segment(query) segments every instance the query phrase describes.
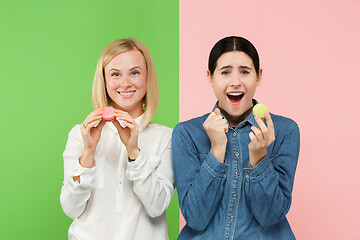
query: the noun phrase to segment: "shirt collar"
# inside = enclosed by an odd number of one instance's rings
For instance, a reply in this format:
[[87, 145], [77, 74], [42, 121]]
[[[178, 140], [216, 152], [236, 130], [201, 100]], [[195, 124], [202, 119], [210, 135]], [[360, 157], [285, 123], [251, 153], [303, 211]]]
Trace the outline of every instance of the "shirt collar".
[[[247, 116], [245, 120], [238, 124], [239, 125], [235, 128], [241, 127], [246, 124], [246, 122], [250, 123], [252, 125], [257, 126], [256, 120], [255, 119], [255, 115], [254, 117], [252, 110], [251, 113]], [[255, 99], [252, 99], [253, 105], [254, 106], [259, 102]], [[217, 101], [212, 111], [214, 111], [217, 107], [218, 109], [218, 101]], [[222, 116], [227, 122], [229, 126], [230, 127], [231, 127], [227, 120], [223, 114], [221, 114]]]
[[[143, 114], [136, 118], [135, 117], [135, 122], [138, 124], [139, 128], [139, 132], [141, 132], [144, 128], [143, 123], [142, 125], [142, 120], [144, 116], [144, 112]], [[107, 124], [114, 134], [118, 134], [117, 128], [115, 127], [113, 123], [109, 122]]]

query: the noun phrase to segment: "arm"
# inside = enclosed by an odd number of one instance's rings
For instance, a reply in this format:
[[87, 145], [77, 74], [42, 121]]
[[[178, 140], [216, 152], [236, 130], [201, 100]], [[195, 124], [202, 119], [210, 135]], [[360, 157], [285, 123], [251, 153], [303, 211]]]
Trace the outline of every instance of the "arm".
[[245, 188], [246, 194], [249, 198], [251, 203], [251, 208], [254, 216], [261, 226], [268, 226], [274, 224], [281, 220], [286, 215], [290, 208], [291, 202], [291, 196], [293, 185], [295, 172], [299, 154], [300, 136], [298, 126], [294, 122], [289, 127], [285, 136], [281, 139], [277, 138], [275, 142], [275, 148], [270, 157], [268, 153], [254, 168], [245, 169], [248, 173], [245, 179]]
[[178, 124], [173, 131], [172, 151], [175, 181], [178, 193], [180, 207], [183, 215], [188, 225], [192, 228], [199, 231], [205, 230], [217, 209], [224, 191], [226, 165], [217, 160], [213, 153], [210, 150], [202, 162], [200, 161], [198, 153], [187, 131]]
[[[64, 160], [64, 179], [62, 189], [61, 188], [60, 200], [62, 207], [66, 215], [73, 219], [79, 217], [84, 210], [91, 193], [93, 186], [93, 181], [96, 167], [89, 168], [85, 168], [80, 165], [79, 160], [83, 152], [84, 144], [80, 132], [79, 126], [75, 126], [69, 134], [68, 139], [65, 150], [63, 154]], [[79, 181], [75, 181], [75, 177], [79, 177]]]
[[143, 204], [147, 213], [152, 217], [157, 217], [163, 214], [166, 210], [174, 194], [172, 162], [171, 159], [171, 142], [170, 135], [166, 142], [161, 142], [166, 146], [163, 150], [160, 156], [147, 155], [142, 150], [134, 162], [128, 162], [126, 174], [129, 180], [133, 182], [133, 189], [135, 193], [139, 198]]

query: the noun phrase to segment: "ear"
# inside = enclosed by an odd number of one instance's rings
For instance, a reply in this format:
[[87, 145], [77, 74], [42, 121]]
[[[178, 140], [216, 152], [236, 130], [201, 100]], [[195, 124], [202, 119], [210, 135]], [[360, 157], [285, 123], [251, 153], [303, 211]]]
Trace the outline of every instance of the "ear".
[[262, 81], [262, 70], [260, 67], [259, 71], [259, 75], [258, 73], [256, 85], [257, 87], [261, 85]]
[[207, 70], [207, 74], [208, 82], [211, 87], [213, 87], [213, 79], [211, 74], [209, 70]]

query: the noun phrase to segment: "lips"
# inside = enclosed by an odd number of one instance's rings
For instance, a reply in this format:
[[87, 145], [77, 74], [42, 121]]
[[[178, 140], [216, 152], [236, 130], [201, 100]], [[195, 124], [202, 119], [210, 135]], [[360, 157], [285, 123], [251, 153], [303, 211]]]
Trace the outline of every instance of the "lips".
[[234, 104], [239, 104], [242, 99], [244, 95], [244, 93], [240, 92], [231, 92], [227, 93], [227, 96], [231, 103]]
[[118, 92], [122, 97], [127, 98], [131, 97], [136, 91], [134, 90], [132, 91], [118, 91]]

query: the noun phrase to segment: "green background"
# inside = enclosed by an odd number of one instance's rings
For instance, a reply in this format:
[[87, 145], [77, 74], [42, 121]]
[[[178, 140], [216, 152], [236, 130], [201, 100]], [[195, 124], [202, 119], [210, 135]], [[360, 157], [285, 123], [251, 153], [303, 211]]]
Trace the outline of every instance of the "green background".
[[[81, 123], [88, 113], [92, 111], [91, 98], [92, 79], [99, 54], [106, 45], [117, 38], [134, 37], [139, 39], [149, 48], [154, 60], [160, 86], [160, 103], [153, 121], [173, 128], [178, 121], [178, 75], [179, 43], [178, 1], [145, 0], [127, 1], [116, 0], [86, 1], [69, 0], [53, 1], [22, 1], [0, 0], [0, 56], [1, 145], [0, 175], [1, 193], [0, 201], [1, 211], [1, 223], [0, 239], [67, 239], [67, 232], [72, 220], [63, 213], [59, 199], [63, 178], [63, 161], [62, 156], [69, 131], [76, 123]], [[169, 235], [170, 239], [177, 239], [179, 221], [177, 196], [175, 196], [167, 212]]]

